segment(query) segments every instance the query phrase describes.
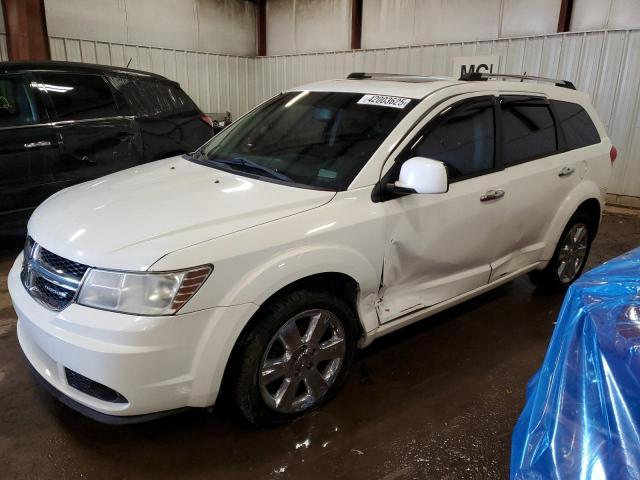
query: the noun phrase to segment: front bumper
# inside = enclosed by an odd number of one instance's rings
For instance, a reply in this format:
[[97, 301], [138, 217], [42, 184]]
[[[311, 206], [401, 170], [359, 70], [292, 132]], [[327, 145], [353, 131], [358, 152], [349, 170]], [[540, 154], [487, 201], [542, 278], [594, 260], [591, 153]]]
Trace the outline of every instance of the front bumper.
[[55, 387], [41, 376], [39, 372], [34, 368], [32, 364], [27, 363], [34, 377], [42, 387], [63, 404], [85, 416], [104, 424], [117, 425], [128, 425], [146, 422], [187, 411], [188, 407], [147, 414], [122, 416], [118, 415], [110, 415], [101, 413], [78, 402], [69, 397]]
[[[258, 308], [253, 304], [214, 308], [172, 316], [148, 317], [109, 312], [72, 304], [60, 312], [48, 310], [32, 299], [19, 280], [22, 256], [18, 256], [9, 274], [8, 287], [18, 319], [18, 337], [21, 348], [35, 372], [60, 394], [56, 396], [75, 409], [87, 414], [89, 409], [98, 415], [90, 415], [98, 420], [107, 421], [113, 416], [124, 417], [144, 416], [187, 407], [206, 407], [215, 403], [228, 357], [242, 328]], [[101, 400], [69, 385], [65, 369], [69, 369], [112, 389], [124, 396], [127, 402], [117, 403]]]

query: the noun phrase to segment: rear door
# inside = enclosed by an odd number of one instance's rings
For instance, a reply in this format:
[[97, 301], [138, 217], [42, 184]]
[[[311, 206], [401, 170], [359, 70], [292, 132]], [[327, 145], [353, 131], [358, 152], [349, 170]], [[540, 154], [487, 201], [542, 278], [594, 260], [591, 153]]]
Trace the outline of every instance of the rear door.
[[508, 180], [508, 206], [504, 229], [498, 240], [507, 244], [508, 254], [495, 260], [492, 266], [491, 281], [541, 261], [547, 232], [557, 210], [563, 201], [580, 180], [580, 171], [577, 156], [565, 148], [565, 140], [558, 126], [558, 121], [546, 97], [529, 95], [512, 95], [502, 94], [500, 105], [500, 113], [502, 129], [502, 160]]
[[52, 175], [52, 165], [58, 154], [57, 140], [42, 101], [40, 91], [30, 74], [2, 74], [0, 78], [0, 222], [5, 228], [10, 224], [17, 226], [23, 225], [33, 209], [56, 190], [55, 181]]
[[41, 90], [46, 93], [54, 119], [54, 127], [60, 144], [61, 154], [54, 166], [54, 174], [60, 189], [136, 165], [135, 147], [136, 131], [132, 118], [120, 115], [115, 98], [107, 81], [103, 76], [95, 74], [55, 73], [44, 72], [39, 74], [38, 80]]

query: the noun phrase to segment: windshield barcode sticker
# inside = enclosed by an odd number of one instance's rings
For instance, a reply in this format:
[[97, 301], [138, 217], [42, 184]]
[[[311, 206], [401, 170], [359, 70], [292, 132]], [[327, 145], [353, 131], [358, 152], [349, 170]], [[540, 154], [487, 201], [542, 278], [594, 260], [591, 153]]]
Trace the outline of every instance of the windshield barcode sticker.
[[364, 95], [358, 102], [358, 104], [362, 104], [380, 106], [403, 109], [410, 103], [411, 99], [409, 98], [405, 98], [392, 96], [378, 95]]

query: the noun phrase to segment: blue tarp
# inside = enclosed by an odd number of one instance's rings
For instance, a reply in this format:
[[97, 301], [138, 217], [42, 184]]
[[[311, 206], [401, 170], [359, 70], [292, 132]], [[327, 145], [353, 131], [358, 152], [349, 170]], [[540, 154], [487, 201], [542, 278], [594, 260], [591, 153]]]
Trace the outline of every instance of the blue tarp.
[[606, 263], [582, 276], [567, 292], [547, 353], [541, 368], [528, 383], [526, 404], [512, 435], [511, 479], [588, 479], [592, 480], [640, 478], [640, 248]]

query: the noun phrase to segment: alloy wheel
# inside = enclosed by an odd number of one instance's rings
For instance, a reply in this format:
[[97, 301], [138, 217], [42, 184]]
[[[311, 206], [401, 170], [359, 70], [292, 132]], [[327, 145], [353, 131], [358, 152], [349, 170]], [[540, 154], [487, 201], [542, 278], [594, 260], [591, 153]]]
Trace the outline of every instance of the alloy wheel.
[[330, 311], [322, 309], [311, 309], [298, 314], [285, 322], [270, 340], [262, 359], [258, 373], [260, 391], [263, 401], [273, 410], [283, 413], [294, 413], [304, 411], [318, 403], [325, 395], [336, 379], [345, 358], [346, 350], [345, 330], [339, 318]]
[[576, 223], [567, 233], [563, 240], [558, 256], [558, 263], [557, 272], [560, 283], [567, 284], [574, 280], [584, 263], [588, 247], [589, 238], [587, 226], [583, 223]]

